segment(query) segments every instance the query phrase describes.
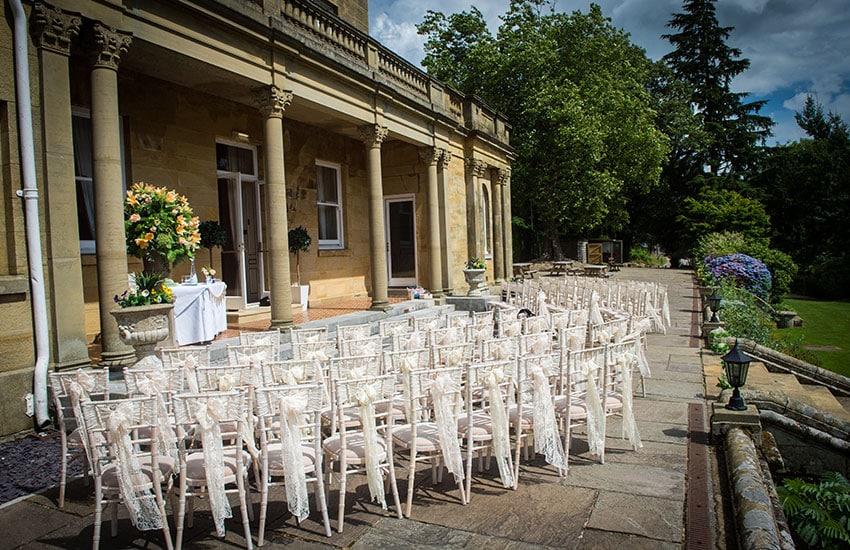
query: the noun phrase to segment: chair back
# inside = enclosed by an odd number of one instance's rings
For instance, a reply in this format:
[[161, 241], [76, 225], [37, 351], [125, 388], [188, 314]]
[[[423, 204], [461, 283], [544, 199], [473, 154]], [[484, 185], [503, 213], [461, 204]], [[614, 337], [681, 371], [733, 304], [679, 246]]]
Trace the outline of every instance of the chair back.
[[379, 321], [378, 326], [380, 335], [385, 338], [412, 331], [413, 327], [411, 322], [408, 318], [403, 319]]
[[432, 368], [457, 367], [468, 364], [473, 360], [474, 346], [472, 343], [461, 342], [455, 344], [431, 347], [432, 353]]
[[280, 330], [276, 328], [267, 331], [251, 332], [240, 332], [239, 337], [239, 343], [242, 345], [272, 345], [275, 349], [279, 349], [280, 345]]
[[378, 335], [362, 338], [347, 340], [340, 340], [338, 350], [341, 357], [372, 355], [381, 354], [383, 349], [383, 337]]
[[228, 363], [235, 365], [259, 365], [267, 361], [276, 361], [280, 359], [279, 346], [275, 346], [271, 341], [267, 340], [265, 344], [251, 344], [227, 345]]
[[485, 340], [481, 343], [481, 351], [480, 355], [482, 361], [501, 360], [515, 359], [519, 354], [519, 348], [518, 337], [502, 337], [498, 338]]
[[305, 343], [325, 341], [328, 339], [328, 331], [327, 327], [317, 327], [319, 328], [290, 329], [290, 335], [291, 343]]
[[426, 332], [418, 331], [409, 331], [403, 333], [393, 334], [391, 337], [391, 350], [394, 351], [410, 350], [426, 348], [428, 345], [428, 336]]
[[350, 325], [338, 325], [336, 330], [338, 342], [372, 337], [371, 326], [368, 322], [364, 324]]
[[263, 364], [260, 369], [260, 387], [269, 387], [286, 385], [309, 384], [323, 383], [325, 375], [322, 366], [318, 361], [306, 359], [298, 360], [297, 359], [269, 362]]

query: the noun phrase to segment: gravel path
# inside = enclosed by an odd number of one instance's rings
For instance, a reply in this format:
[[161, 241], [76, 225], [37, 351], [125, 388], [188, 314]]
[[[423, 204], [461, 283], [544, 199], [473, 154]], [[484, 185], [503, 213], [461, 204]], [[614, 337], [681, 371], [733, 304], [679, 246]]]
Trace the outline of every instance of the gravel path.
[[[0, 444], [0, 505], [22, 496], [38, 492], [49, 487], [58, 486], [60, 478], [62, 461], [61, 452], [61, 441], [59, 436], [41, 440], [31, 435], [24, 438]], [[83, 460], [77, 459], [69, 465], [69, 479], [83, 474]]]

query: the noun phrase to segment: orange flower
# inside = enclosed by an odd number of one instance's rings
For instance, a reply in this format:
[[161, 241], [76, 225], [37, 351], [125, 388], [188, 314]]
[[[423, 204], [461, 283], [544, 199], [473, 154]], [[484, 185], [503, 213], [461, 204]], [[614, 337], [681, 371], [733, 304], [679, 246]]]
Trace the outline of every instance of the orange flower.
[[138, 247], [142, 249], [146, 249], [148, 246], [148, 240], [142, 238], [138, 238], [134, 240], [136, 241], [135, 242]]
[[139, 214], [135, 213], [134, 213], [130, 216], [129, 221], [132, 222], [136, 222], [140, 221], [141, 217]]

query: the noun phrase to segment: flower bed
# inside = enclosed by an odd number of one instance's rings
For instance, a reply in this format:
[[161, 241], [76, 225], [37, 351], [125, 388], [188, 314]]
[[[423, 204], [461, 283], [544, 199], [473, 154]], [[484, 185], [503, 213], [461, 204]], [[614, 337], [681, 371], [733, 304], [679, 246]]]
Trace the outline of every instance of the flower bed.
[[745, 254], [737, 253], [723, 256], [707, 256], [704, 261], [708, 285], [718, 285], [722, 283], [729, 283], [743, 287], [748, 291], [764, 299], [768, 297], [772, 284], [771, 274], [763, 262]]

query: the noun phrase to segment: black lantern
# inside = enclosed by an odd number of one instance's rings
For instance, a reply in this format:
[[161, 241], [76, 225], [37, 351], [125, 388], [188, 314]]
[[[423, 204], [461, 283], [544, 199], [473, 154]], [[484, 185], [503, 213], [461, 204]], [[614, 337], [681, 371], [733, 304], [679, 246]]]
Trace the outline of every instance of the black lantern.
[[748, 409], [743, 399], [740, 394], [739, 388], [745, 384], [750, 363], [752, 359], [740, 350], [736, 339], [734, 346], [729, 352], [721, 358], [725, 372], [727, 381], [733, 388], [733, 393], [726, 407], [727, 409], [741, 411]]
[[708, 305], [712, 315], [710, 322], [713, 323], [719, 323], [719, 319], [717, 313], [720, 307], [721, 297], [717, 293], [715, 289], [709, 298], [707, 298]]

